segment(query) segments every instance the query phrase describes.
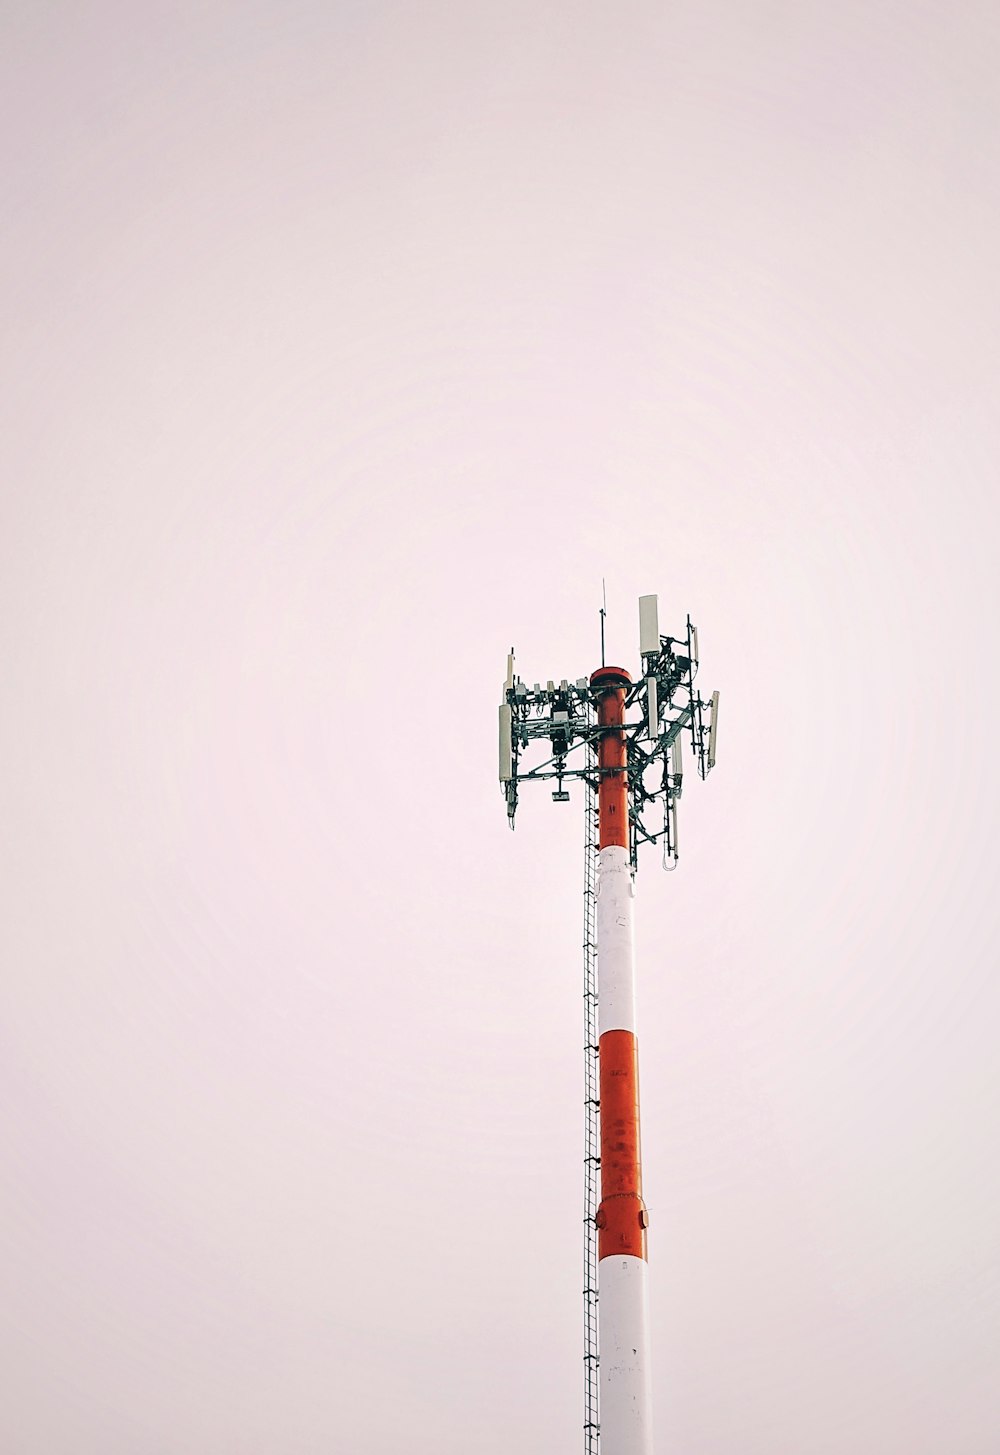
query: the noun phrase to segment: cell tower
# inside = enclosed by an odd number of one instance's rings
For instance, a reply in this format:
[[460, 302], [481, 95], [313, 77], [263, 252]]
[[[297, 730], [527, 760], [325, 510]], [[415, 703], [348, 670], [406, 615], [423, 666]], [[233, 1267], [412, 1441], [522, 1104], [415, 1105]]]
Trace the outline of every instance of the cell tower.
[[[684, 638], [659, 635], [657, 596], [639, 598], [641, 676], [634, 682], [625, 669], [603, 665], [588, 678], [528, 686], [515, 675], [512, 649], [499, 712], [499, 775], [512, 829], [522, 783], [554, 779], [553, 801], [568, 802], [567, 781], [580, 779], [585, 795], [584, 970], [585, 1108], [584, 1196], [584, 1451], [589, 1455], [652, 1455], [647, 1268], [648, 1213], [642, 1198], [633, 921], [634, 877], [640, 844], [661, 844], [664, 868], [675, 869], [678, 857], [677, 810], [683, 783], [682, 739], [687, 735], [696, 770], [703, 779], [715, 764], [719, 693], [704, 702], [695, 687], [698, 664], [698, 635], [688, 616]], [[527, 767], [526, 756], [538, 744], [544, 744], [541, 761]], [[659, 804], [663, 822], [655, 828], [649, 818]]]

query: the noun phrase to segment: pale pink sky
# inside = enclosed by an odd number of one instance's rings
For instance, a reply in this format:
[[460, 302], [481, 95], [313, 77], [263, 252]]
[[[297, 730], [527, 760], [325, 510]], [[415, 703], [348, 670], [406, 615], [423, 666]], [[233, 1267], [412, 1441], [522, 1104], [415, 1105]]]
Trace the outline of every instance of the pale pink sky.
[[665, 630], [690, 610], [700, 627], [705, 685], [723, 689], [719, 772], [684, 796], [680, 872], [642, 864], [637, 898], [645, 1168], [651, 1221], [654, 1387], [659, 1455], [995, 1455], [1000, 1448], [1000, 1220], [995, 717], [1000, 185], [1000, 17], [994, 3], [678, 0], [678, 4], [32, 3], [13, 0], [0, 17], [4, 204], [0, 958], [0, 1449], [7, 1455], [571, 1455], [580, 1450], [580, 812], [528, 794], [512, 838], [496, 783], [495, 708], [508, 645], [529, 681], [596, 667], [601, 576], [608, 578], [610, 658], [636, 664], [636, 595], [657, 590]]

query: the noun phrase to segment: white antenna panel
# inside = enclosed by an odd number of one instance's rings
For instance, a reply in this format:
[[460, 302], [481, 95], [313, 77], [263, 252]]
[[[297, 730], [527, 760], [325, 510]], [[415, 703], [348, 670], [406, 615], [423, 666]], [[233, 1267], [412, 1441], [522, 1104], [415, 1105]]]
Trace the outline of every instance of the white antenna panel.
[[512, 689], [514, 683], [514, 655], [513, 650], [508, 654], [507, 661], [506, 690]]
[[658, 599], [656, 595], [647, 595], [639, 597], [640, 645], [640, 653], [644, 655], [650, 653], [660, 653], [660, 640], [658, 622]]
[[650, 675], [647, 679], [647, 719], [648, 735], [650, 739], [655, 741], [659, 734], [659, 717], [657, 683], [656, 676]]
[[682, 743], [680, 735], [674, 738], [671, 746], [672, 752], [672, 772], [675, 778], [681, 778], [683, 771], [682, 748]]
[[708, 765], [710, 769], [716, 765], [716, 742], [719, 700], [719, 692], [715, 690], [712, 694], [711, 701], [712, 711], [708, 747]]
[[499, 706], [499, 780], [505, 783], [510, 781], [513, 775], [512, 752], [512, 710], [509, 704], [504, 703]]

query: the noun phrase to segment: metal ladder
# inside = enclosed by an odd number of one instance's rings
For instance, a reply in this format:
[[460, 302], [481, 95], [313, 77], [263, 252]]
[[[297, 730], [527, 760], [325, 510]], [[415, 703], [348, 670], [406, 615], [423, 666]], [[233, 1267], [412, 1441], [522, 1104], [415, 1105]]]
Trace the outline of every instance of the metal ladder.
[[584, 1305], [584, 1455], [600, 1455], [598, 1309], [598, 1232], [596, 1223], [599, 1195], [600, 1158], [598, 1020], [598, 993], [596, 927], [596, 893], [598, 838], [598, 814], [595, 789], [585, 780], [584, 909], [584, 1215], [583, 1301]]

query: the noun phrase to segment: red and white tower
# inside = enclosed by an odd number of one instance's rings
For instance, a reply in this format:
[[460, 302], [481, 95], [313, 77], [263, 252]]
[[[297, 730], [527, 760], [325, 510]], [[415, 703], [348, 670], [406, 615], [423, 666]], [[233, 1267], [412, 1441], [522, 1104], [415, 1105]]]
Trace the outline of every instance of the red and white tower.
[[[677, 805], [683, 781], [681, 733], [689, 734], [694, 761], [702, 778], [714, 765], [719, 693], [704, 703], [696, 691], [697, 633], [688, 618], [685, 638], [660, 637], [656, 597], [640, 597], [640, 652], [644, 671], [636, 683], [625, 669], [603, 665], [588, 678], [528, 686], [515, 676], [511, 651], [500, 709], [500, 778], [513, 828], [521, 783], [555, 779], [554, 801], [568, 801], [565, 780], [582, 779], [588, 797], [585, 896], [585, 1090], [585, 1455], [653, 1455], [647, 1244], [648, 1216], [642, 1194], [634, 935], [634, 874], [639, 843], [660, 843], [665, 867], [677, 866]], [[549, 755], [532, 768], [524, 760], [532, 744], [544, 739]], [[647, 815], [661, 805], [663, 827], [651, 828]], [[592, 793], [597, 795], [596, 845], [593, 841]], [[596, 1206], [595, 1164], [599, 1166], [600, 1200]]]
[[591, 676], [599, 727], [599, 848], [596, 903], [599, 1045], [600, 1163], [601, 1200], [597, 1211], [601, 1441], [605, 1455], [652, 1455], [652, 1427], [649, 1361], [647, 1238], [648, 1215], [642, 1197], [633, 913], [634, 889], [630, 852], [625, 701], [631, 677], [621, 669], [604, 667]]

